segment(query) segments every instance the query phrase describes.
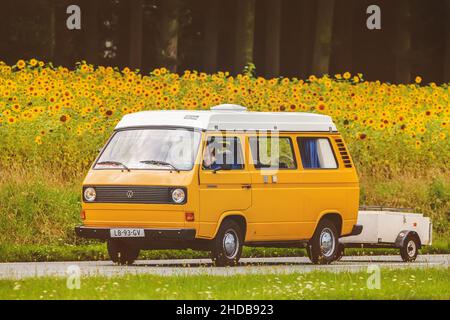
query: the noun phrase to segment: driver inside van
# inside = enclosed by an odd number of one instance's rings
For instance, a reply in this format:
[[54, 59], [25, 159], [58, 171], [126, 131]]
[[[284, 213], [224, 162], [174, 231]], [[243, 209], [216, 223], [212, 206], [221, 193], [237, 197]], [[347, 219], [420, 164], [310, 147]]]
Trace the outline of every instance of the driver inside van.
[[213, 170], [224, 169], [226, 164], [227, 169], [242, 169], [242, 164], [238, 163], [239, 162], [234, 155], [234, 153], [232, 150], [232, 146], [228, 143], [220, 144], [216, 142], [210, 141], [206, 145], [203, 161], [203, 169], [209, 170]]
[[216, 170], [220, 168], [221, 167], [218, 163], [217, 165], [216, 152], [216, 148], [214, 143], [209, 142], [206, 147], [205, 150], [203, 160], [203, 169], [210, 170]]

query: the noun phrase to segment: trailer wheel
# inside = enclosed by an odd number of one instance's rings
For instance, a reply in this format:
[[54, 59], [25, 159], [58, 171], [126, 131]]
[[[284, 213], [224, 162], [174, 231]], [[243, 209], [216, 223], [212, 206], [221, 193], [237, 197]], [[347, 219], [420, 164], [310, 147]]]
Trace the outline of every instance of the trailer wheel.
[[115, 263], [122, 265], [132, 265], [139, 255], [140, 249], [136, 247], [119, 240], [108, 240], [107, 244], [107, 248], [110, 259]]
[[309, 241], [308, 246], [310, 246], [310, 260], [315, 264], [329, 264], [335, 260], [336, 254], [338, 247], [338, 234], [335, 226], [333, 222], [327, 219], [323, 219], [317, 227], [312, 239]]
[[400, 254], [404, 262], [411, 262], [415, 260], [418, 254], [418, 249], [420, 245], [418, 240], [417, 237], [416, 237], [412, 235], [408, 235], [405, 240], [404, 239], [403, 245], [400, 249]]

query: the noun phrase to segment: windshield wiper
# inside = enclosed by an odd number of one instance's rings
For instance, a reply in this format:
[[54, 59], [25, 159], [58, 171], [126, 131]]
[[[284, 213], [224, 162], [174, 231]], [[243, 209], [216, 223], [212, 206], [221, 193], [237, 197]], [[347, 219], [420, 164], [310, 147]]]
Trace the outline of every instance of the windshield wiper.
[[130, 170], [126, 165], [121, 162], [115, 161], [108, 161], [110, 160], [106, 161], [97, 162], [97, 165], [106, 165], [110, 164], [115, 165], [119, 165], [123, 167], [123, 168], [129, 172], [130, 172]]
[[164, 161], [156, 160], [143, 160], [139, 162], [141, 163], [155, 165], [161, 165], [168, 166], [172, 167], [175, 171], [180, 172], [180, 169], [179, 169], [172, 164]]

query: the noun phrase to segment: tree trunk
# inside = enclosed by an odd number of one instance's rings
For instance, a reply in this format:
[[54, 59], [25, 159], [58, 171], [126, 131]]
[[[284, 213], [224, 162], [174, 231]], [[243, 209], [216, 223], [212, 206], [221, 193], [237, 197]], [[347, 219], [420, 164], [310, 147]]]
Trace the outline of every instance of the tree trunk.
[[313, 21], [315, 21], [314, 16], [315, 8], [313, 0], [301, 0], [299, 17], [300, 21], [300, 29], [298, 33], [299, 37], [300, 46], [299, 57], [299, 74], [301, 78], [305, 78], [309, 76], [311, 72], [312, 56], [313, 40], [314, 30], [315, 30]]
[[142, 0], [131, 0], [129, 4], [130, 6], [130, 18], [129, 22], [130, 30], [129, 40], [130, 38], [129, 47], [129, 67], [133, 69], [140, 69], [142, 65], [142, 53], [143, 31], [143, 15]]
[[445, 21], [446, 26], [445, 37], [446, 37], [445, 42], [445, 46], [444, 67], [444, 82], [450, 82], [450, 2], [446, 0], [445, 4], [446, 16], [446, 23]]
[[275, 0], [266, 0], [266, 21], [265, 30], [266, 34], [265, 53], [265, 68], [267, 76], [270, 78], [276, 77], [280, 75], [280, 49], [281, 13], [281, 1]]
[[162, 0], [161, 3], [161, 8], [162, 12], [161, 17], [161, 22], [160, 29], [161, 39], [160, 66], [164, 66], [172, 72], [176, 72], [178, 63], [178, 31], [179, 27], [178, 20], [178, 0]]
[[336, 72], [341, 73], [348, 71], [352, 72], [352, 62], [353, 58], [352, 54], [353, 44], [353, 22], [355, 7], [355, 0], [337, 0], [335, 10], [335, 31], [333, 37], [333, 50], [332, 48], [333, 55], [332, 59], [333, 63], [330, 65], [334, 66]]
[[88, 63], [96, 65], [99, 63], [99, 46], [98, 27], [98, 23], [99, 1], [92, 1], [87, 0], [84, 5], [81, 9], [81, 29], [84, 35], [85, 51], [84, 55], [87, 62]]
[[55, 57], [56, 35], [56, 4], [54, 0], [49, 0], [49, 24], [48, 55], [48, 60], [54, 63], [55, 61]]
[[253, 51], [254, 39], [255, 17], [255, 0], [238, 0], [237, 11], [236, 43], [235, 50], [235, 72], [240, 73], [248, 63], [253, 63]]
[[205, 26], [205, 36], [204, 41], [205, 45], [204, 58], [204, 68], [207, 73], [212, 73], [217, 71], [218, 55], [218, 40], [219, 32], [218, 34], [219, 14], [219, 0], [208, 0], [206, 17]]
[[410, 9], [411, 11], [410, 5], [408, 0], [399, 0], [395, 2], [396, 6], [396, 16], [397, 20], [396, 27], [396, 65], [395, 69], [396, 77], [396, 81], [399, 83], [410, 83], [411, 81], [411, 34], [410, 22], [411, 14]]
[[313, 53], [312, 73], [318, 76], [321, 76], [329, 73], [331, 50], [333, 26], [334, 0], [318, 0], [317, 20], [314, 46]]

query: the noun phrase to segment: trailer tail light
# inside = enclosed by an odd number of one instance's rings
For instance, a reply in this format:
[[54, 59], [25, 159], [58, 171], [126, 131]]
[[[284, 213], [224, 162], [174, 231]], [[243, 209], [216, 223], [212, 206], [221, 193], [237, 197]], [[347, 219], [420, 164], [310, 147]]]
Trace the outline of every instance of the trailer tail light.
[[185, 219], [186, 221], [191, 222], [195, 220], [195, 217], [193, 212], [185, 212]]
[[86, 218], [86, 215], [85, 210], [81, 210], [80, 214], [80, 218], [83, 220], [87, 219]]

